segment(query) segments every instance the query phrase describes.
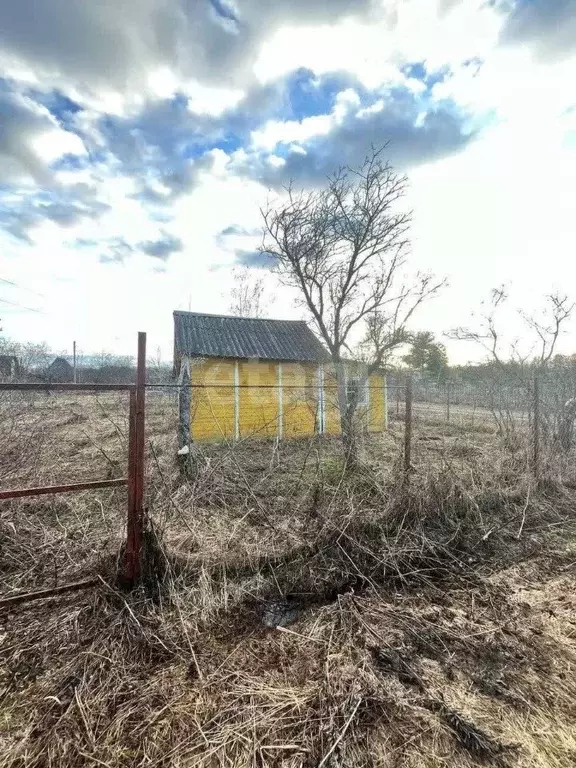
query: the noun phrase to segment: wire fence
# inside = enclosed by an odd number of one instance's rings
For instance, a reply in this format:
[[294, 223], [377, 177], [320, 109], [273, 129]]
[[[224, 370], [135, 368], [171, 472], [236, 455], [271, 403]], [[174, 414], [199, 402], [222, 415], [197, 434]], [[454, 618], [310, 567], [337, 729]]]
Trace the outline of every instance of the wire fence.
[[[541, 470], [544, 448], [548, 456], [568, 454], [573, 445], [576, 416], [576, 376], [571, 372], [545, 371], [534, 370], [522, 377], [517, 376], [512, 379], [497, 378], [493, 381], [480, 381], [474, 385], [454, 382], [435, 383], [406, 376], [402, 383], [396, 378], [395, 383], [388, 386], [388, 414], [391, 422], [400, 421], [405, 424], [405, 455], [410, 455], [410, 445], [414, 424], [435, 426], [441, 435], [453, 428], [470, 432], [478, 430], [490, 432], [507, 439], [525, 443], [533, 473], [538, 476]], [[406, 468], [411, 461], [405, 460]]]
[[[125, 508], [126, 537], [124, 542], [121, 567], [118, 572], [118, 583], [126, 587], [134, 587], [141, 577], [143, 541], [145, 525], [144, 495], [145, 477], [145, 405], [146, 333], [138, 333], [138, 360], [136, 384], [100, 384], [17, 382], [0, 383], [0, 391], [5, 397], [0, 402], [0, 442], [6, 450], [0, 458], [0, 500], [9, 502], [33, 499], [33, 517], [37, 519], [43, 507], [40, 498], [126, 488], [127, 504]], [[109, 463], [108, 473], [93, 477], [95, 462], [87, 462], [84, 454], [79, 466], [74, 460], [84, 442], [65, 446], [62, 437], [71, 438], [75, 426], [88, 425], [90, 419], [85, 395], [95, 398], [101, 412], [96, 411], [97, 425], [108, 433], [110, 422], [114, 428], [113, 436], [122, 444], [123, 462], [113, 459], [99, 442], [94, 441], [94, 446]], [[99, 580], [90, 577], [59, 584], [59, 569], [55, 553], [51, 552], [54, 565], [53, 585], [39, 590], [11, 594], [0, 601], [0, 608], [95, 586]], [[110, 415], [108, 402], [104, 405], [96, 399], [100, 396], [118, 406], [119, 394], [128, 395], [128, 410], [124, 399], [128, 435]], [[6, 536], [5, 527], [12, 528], [19, 542], [18, 530], [9, 513], [7, 519], [0, 515], [0, 545]], [[28, 557], [37, 549], [43, 526], [35, 523], [34, 546], [23, 547]], [[58, 476], [63, 469], [69, 474], [65, 482]], [[18, 562], [15, 547], [11, 557], [12, 565]], [[44, 395], [44, 403], [38, 403], [37, 394]], [[90, 477], [82, 476], [89, 466]], [[90, 443], [90, 433], [84, 430], [86, 438]], [[36, 570], [35, 565], [26, 572]]]
[[[385, 386], [371, 385], [366, 387], [366, 397], [358, 411], [356, 423], [363, 435], [403, 432], [403, 462], [405, 471], [413, 468], [413, 462], [425, 454], [422, 441], [442, 441], [484, 433], [521, 444], [534, 473], [539, 474], [544, 454], [566, 454], [571, 448], [576, 414], [576, 376], [561, 376], [538, 372], [530, 372], [523, 377], [498, 378], [470, 383], [449, 381], [440, 383], [432, 382], [410, 375], [390, 377]], [[193, 417], [204, 430], [192, 430], [192, 438], [237, 441], [246, 438], [332, 436], [340, 434], [337, 386], [325, 386], [321, 395], [316, 385], [284, 385], [282, 394], [277, 384], [203, 384], [187, 384]], [[166, 408], [177, 406], [182, 386], [154, 384], [149, 387], [151, 402], [164, 403]], [[240, 413], [250, 415], [234, 425], [241, 403]], [[202, 410], [202, 419], [197, 419], [198, 409]], [[324, 415], [318, 418], [323, 407]]]
[[[492, 420], [497, 424], [498, 414], [508, 413], [517, 424], [530, 423], [530, 415], [534, 407], [534, 382], [537, 377], [539, 389], [539, 400], [543, 416], [553, 417], [557, 414], [562, 414], [570, 400], [576, 397], [576, 376], [565, 377], [540, 373], [536, 376], [532, 374], [521, 381], [506, 381], [480, 382], [476, 384], [451, 382], [439, 383], [413, 379], [413, 398], [415, 413], [419, 410], [426, 415], [432, 415], [445, 422], [465, 423]], [[399, 415], [405, 398], [406, 378], [400, 384], [397, 377], [395, 383], [388, 385], [388, 398], [390, 414], [393, 416], [395, 412]]]
[[[121, 486], [133, 473], [129, 463], [131, 425], [126, 400], [133, 385], [115, 385], [95, 391], [82, 391], [82, 386], [56, 385], [66, 391], [26, 386], [15, 391], [0, 387], [0, 491], [6, 497], [0, 506], [0, 536], [15, 543], [3, 575], [9, 591], [60, 586], [62, 582], [75, 583], [83, 577], [84, 563], [100, 551], [101, 542], [114, 540], [119, 548], [125, 541], [127, 498]], [[364, 456], [388, 476], [410, 482], [415, 473], [424, 476], [431, 466], [457, 466], [467, 474], [491, 472], [493, 460], [541, 479], [552, 466], [576, 467], [573, 443], [576, 412], [576, 377], [540, 374], [518, 382], [432, 383], [409, 377], [391, 379], [386, 386], [369, 386], [363, 412]], [[285, 384], [281, 410], [278, 385], [189, 385], [192, 398], [201, 401], [206, 419], [212, 418], [221, 393], [228, 398], [227, 412], [217, 412], [222, 431], [206, 446], [198, 440], [205, 464], [205, 490], [195, 491], [210, 509], [222, 496], [222, 488], [208, 477], [220, 478], [231, 498], [242, 489], [254, 495], [254, 488], [244, 480], [244, 467], [258, 464], [265, 478], [271, 472], [300, 478], [311, 461], [329, 469], [343, 458], [335, 388], [327, 387], [321, 398], [317, 387]], [[181, 386], [172, 382], [146, 384], [146, 482], [148, 503], [166, 516], [179, 504], [174, 500], [181, 492], [178, 479], [179, 425]], [[56, 497], [49, 504], [46, 485], [51, 494], [66, 487], [80, 492]], [[234, 403], [239, 402], [241, 419], [235, 430]], [[326, 398], [324, 418], [318, 419], [319, 405]], [[77, 546], [72, 556], [69, 544], [73, 540]], [[282, 430], [278, 431], [278, 418], [284, 418]]]
[[[434, 382], [412, 376], [414, 419], [434, 420], [440, 423], [465, 425], [492, 424], [497, 428], [502, 417], [506, 414], [508, 419], [518, 425], [530, 425], [532, 412], [534, 408], [534, 376], [530, 375], [523, 380], [518, 378], [498, 379], [473, 383], [452, 382]], [[538, 377], [540, 406], [543, 418], [554, 420], [564, 412], [567, 403], [576, 396], [576, 373], [568, 376], [540, 373]], [[378, 397], [385, 391], [389, 419], [403, 418], [407, 375], [390, 377], [386, 386], [371, 385], [364, 387], [369, 397]], [[254, 393], [264, 390], [278, 391], [279, 384], [243, 384], [193, 383], [186, 385], [193, 391], [205, 390], [214, 394], [221, 390], [248, 390]], [[182, 387], [172, 382], [147, 384], [150, 397], [177, 404]], [[314, 399], [318, 389], [317, 385], [296, 384], [292, 385], [284, 383], [282, 387], [294, 400], [302, 392], [302, 399]], [[336, 386], [325, 385], [324, 389], [334, 399], [337, 390]]]
[[[533, 407], [533, 396], [530, 388], [511, 387], [503, 388], [448, 383], [438, 384], [414, 381], [413, 386], [413, 417], [417, 419], [435, 421], [441, 424], [453, 424], [473, 428], [479, 425], [493, 425], [496, 429], [504, 413], [518, 425], [528, 425]], [[388, 386], [388, 409], [390, 418], [404, 418], [406, 384]]]

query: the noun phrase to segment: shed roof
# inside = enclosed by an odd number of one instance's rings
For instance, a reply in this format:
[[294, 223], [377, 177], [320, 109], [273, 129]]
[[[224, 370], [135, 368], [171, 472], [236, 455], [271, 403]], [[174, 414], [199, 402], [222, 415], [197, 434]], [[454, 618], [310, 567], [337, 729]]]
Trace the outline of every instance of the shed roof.
[[245, 318], [189, 312], [175, 311], [174, 316], [176, 356], [242, 358], [255, 358], [284, 361], [309, 362], [322, 362], [329, 359], [328, 353], [304, 321], [291, 321], [260, 318]]
[[48, 367], [49, 370], [56, 369], [73, 370], [73, 366], [63, 357], [56, 357]]

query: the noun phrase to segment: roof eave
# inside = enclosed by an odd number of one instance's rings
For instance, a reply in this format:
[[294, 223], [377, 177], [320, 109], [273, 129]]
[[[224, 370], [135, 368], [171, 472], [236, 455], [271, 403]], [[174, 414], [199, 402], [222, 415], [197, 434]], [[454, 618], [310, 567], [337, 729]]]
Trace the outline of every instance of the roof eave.
[[185, 352], [180, 352], [179, 355], [182, 358], [197, 359], [208, 359], [215, 360], [219, 359], [226, 360], [252, 361], [257, 360], [257, 361], [287, 363], [318, 364], [330, 362], [330, 357], [320, 359], [318, 358], [310, 358], [306, 359], [302, 358], [276, 357], [248, 356], [250, 357], [221, 354], [200, 354]]

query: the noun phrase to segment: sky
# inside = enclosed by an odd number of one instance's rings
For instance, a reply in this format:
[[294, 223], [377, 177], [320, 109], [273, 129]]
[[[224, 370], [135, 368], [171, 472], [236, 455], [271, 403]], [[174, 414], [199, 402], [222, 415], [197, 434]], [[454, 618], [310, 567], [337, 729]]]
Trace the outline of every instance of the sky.
[[[473, 316], [494, 286], [508, 285], [512, 304], [529, 312], [539, 307], [546, 292], [559, 289], [576, 295], [576, 0], [159, 0], [20, 0], [0, 3], [0, 314], [3, 334], [19, 341], [46, 341], [55, 349], [69, 352], [75, 339], [83, 352], [133, 353], [138, 329], [148, 331], [149, 350], [167, 360], [171, 357], [173, 309], [227, 313], [235, 266], [245, 265], [266, 280], [270, 316], [288, 319], [304, 318], [289, 292], [278, 290], [259, 252], [262, 206], [291, 180], [302, 189], [321, 186], [329, 172], [342, 163], [359, 164], [370, 146], [388, 143], [388, 158], [410, 181], [405, 208], [414, 210], [409, 261], [412, 270], [430, 270], [449, 281], [446, 290], [415, 317], [414, 326], [437, 334], [476, 322]], [[479, 356], [467, 345], [445, 339], [453, 363]], [[507, 340], [523, 333], [514, 313], [508, 315], [504, 329]], [[576, 352], [573, 333], [562, 338], [559, 351]]]

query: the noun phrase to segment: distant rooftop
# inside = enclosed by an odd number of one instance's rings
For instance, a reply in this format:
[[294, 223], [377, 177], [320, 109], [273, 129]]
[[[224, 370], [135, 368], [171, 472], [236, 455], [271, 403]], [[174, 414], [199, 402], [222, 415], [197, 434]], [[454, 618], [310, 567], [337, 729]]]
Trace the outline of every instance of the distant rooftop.
[[174, 311], [175, 344], [175, 356], [234, 358], [238, 359], [255, 358], [283, 361], [306, 362], [323, 362], [329, 359], [327, 351], [304, 321], [291, 321], [262, 318], [246, 318], [190, 312]]

